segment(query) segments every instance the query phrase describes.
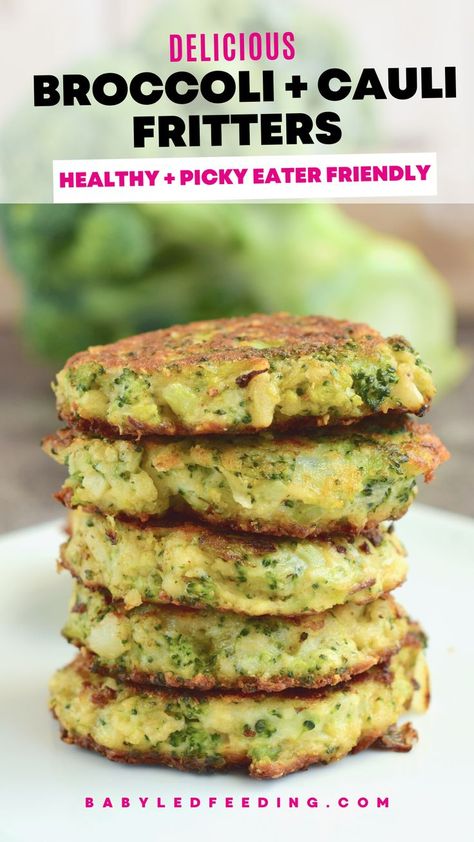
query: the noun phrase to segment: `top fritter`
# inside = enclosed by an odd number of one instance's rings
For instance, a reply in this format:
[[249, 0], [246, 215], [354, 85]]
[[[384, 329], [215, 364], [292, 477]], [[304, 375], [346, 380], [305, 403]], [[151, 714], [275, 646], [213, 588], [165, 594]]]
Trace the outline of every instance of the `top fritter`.
[[127, 338], [111, 345], [93, 347], [72, 357], [58, 375], [55, 389], [60, 417], [71, 425], [103, 434], [139, 436], [149, 434], [173, 435], [233, 432], [248, 432], [270, 428], [281, 429], [294, 425], [324, 426], [335, 423], [349, 423], [377, 413], [402, 412], [422, 413], [430, 403], [435, 390], [429, 369], [402, 337], [385, 338], [367, 325], [314, 316], [304, 317], [276, 314], [190, 323]]

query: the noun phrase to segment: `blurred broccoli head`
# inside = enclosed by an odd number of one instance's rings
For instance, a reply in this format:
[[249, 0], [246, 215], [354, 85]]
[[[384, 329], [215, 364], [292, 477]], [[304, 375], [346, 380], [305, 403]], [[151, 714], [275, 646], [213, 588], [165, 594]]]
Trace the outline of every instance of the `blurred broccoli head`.
[[154, 231], [134, 206], [106, 205], [92, 206], [79, 222], [73, 244], [68, 254], [69, 269], [81, 281], [97, 283], [127, 283], [131, 277], [140, 278], [149, 266], [154, 254], [159, 248], [161, 238], [158, 231]]
[[430, 365], [441, 388], [456, 382], [464, 368], [464, 358], [455, 346], [455, 311], [447, 285], [417, 249], [357, 223], [333, 206], [304, 204], [196, 205], [157, 205], [5, 206], [1, 218], [10, 260], [24, 282], [26, 297], [24, 328], [31, 345], [44, 355], [61, 363], [66, 356], [88, 345], [111, 341], [128, 334], [203, 318], [283, 310], [300, 314], [317, 313], [368, 322], [386, 334], [404, 333]]

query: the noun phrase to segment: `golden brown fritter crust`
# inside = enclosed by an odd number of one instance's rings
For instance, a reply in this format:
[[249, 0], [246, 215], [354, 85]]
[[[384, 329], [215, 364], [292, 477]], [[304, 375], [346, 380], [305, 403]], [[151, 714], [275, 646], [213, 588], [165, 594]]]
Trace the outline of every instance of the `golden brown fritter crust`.
[[[281, 358], [311, 354], [323, 348], [338, 348], [350, 341], [357, 343], [363, 353], [370, 352], [386, 341], [377, 331], [365, 324], [318, 316], [291, 316], [285, 312], [272, 315], [255, 314], [251, 316], [195, 322], [129, 337], [109, 345], [97, 346], [76, 354], [67, 361], [66, 369], [91, 362], [98, 362], [107, 369], [125, 366], [132, 370], [147, 373], [152, 373], [165, 367], [182, 369], [197, 363], [245, 360], [258, 356], [270, 360], [276, 357]], [[242, 342], [271, 344], [276, 343], [274, 347], [257, 348], [246, 345]], [[250, 380], [250, 375], [257, 372], [250, 372], [246, 375]], [[238, 383], [244, 388], [247, 382]]]

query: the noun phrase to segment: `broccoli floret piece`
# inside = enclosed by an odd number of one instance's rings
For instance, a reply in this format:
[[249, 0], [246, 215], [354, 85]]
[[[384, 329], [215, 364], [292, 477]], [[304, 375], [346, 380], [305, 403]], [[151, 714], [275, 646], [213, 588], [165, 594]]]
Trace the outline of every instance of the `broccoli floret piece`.
[[353, 373], [353, 387], [357, 393], [371, 410], [377, 411], [382, 403], [390, 394], [390, 386], [398, 380], [396, 371], [393, 367], [389, 366], [384, 369], [379, 368], [372, 374], [362, 371], [357, 371]]

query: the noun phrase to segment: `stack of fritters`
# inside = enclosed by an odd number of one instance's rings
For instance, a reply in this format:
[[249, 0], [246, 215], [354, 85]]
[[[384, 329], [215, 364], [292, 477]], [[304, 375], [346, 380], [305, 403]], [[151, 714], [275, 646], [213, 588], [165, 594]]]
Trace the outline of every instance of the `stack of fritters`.
[[406, 578], [406, 555], [389, 522], [405, 514], [416, 493], [416, 477], [428, 479], [448, 454], [429, 428], [407, 420], [407, 413], [422, 414], [435, 393], [429, 370], [403, 338], [384, 339], [368, 326], [322, 318], [279, 315], [193, 323], [135, 337], [75, 355], [57, 377], [58, 411], [69, 427], [44, 441], [45, 451], [68, 468], [69, 476], [57, 497], [70, 509], [69, 538], [61, 550], [61, 564], [76, 580], [64, 635], [81, 649], [77, 659], [53, 677], [51, 707], [61, 724], [64, 740], [98, 750], [113, 759], [207, 770], [245, 764], [254, 776], [275, 777], [317, 762], [328, 762], [378, 741], [389, 748], [408, 749], [414, 737], [411, 727], [395, 728], [399, 716], [411, 706], [424, 708], [429, 694], [422, 633], [389, 594]]

